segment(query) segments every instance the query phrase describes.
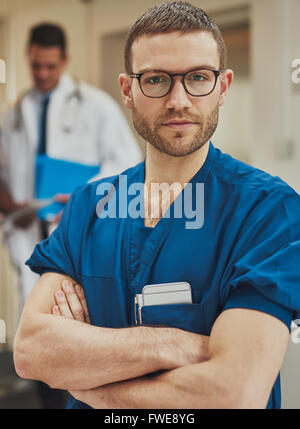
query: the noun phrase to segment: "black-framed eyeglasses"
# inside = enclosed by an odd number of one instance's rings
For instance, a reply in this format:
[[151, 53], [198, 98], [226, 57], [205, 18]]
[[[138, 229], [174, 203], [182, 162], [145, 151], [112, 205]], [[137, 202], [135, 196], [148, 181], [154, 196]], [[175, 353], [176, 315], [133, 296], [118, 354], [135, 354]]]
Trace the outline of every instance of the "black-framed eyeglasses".
[[178, 76], [182, 77], [181, 81], [187, 93], [192, 96], [199, 97], [206, 96], [210, 94], [214, 91], [220, 71], [207, 68], [191, 70], [185, 73], [176, 73], [172, 74], [164, 71], [156, 70], [139, 73], [130, 75], [130, 77], [138, 79], [140, 88], [144, 95], [151, 98], [160, 98], [165, 96], [171, 92], [174, 84], [174, 77]]

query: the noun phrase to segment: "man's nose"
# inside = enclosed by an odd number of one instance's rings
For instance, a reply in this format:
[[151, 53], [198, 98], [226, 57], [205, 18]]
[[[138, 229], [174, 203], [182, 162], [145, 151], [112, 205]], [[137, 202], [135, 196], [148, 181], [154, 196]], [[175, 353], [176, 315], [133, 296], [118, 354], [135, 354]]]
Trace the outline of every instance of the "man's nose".
[[183, 83], [181, 79], [175, 79], [172, 89], [168, 95], [167, 97], [166, 107], [170, 109], [180, 109], [192, 107], [192, 103], [189, 95], [186, 91], [183, 85]]
[[36, 75], [39, 79], [46, 80], [48, 78], [49, 74], [49, 72], [47, 68], [45, 67], [41, 67], [40, 69], [36, 71]]

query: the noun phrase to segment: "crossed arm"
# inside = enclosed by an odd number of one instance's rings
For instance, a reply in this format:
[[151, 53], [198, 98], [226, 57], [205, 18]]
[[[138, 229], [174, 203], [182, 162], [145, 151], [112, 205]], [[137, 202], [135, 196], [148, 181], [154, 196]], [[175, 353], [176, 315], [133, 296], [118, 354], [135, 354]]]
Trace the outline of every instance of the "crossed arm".
[[[65, 276], [50, 273], [43, 276], [36, 286], [25, 307], [16, 337], [14, 352], [16, 369], [20, 376], [43, 380], [52, 387], [68, 389], [73, 396], [95, 408], [252, 408], [265, 407], [285, 354], [288, 340], [288, 329], [282, 322], [270, 315], [253, 310], [233, 309], [223, 312], [215, 322], [210, 338], [173, 328], [157, 328], [143, 327], [119, 329], [101, 328], [89, 325], [89, 319], [82, 288], [61, 285], [62, 293], [59, 297], [60, 283]], [[152, 374], [160, 370], [164, 372], [157, 374]]]
[[[77, 390], [90, 389], [106, 384], [137, 377], [161, 370], [168, 370], [202, 361], [207, 358], [208, 338], [177, 329], [141, 327], [115, 329], [93, 326], [88, 323], [87, 311], [83, 312], [86, 305], [82, 297], [80, 301], [72, 286], [61, 284], [62, 280], [67, 279], [74, 285], [74, 281], [66, 276], [53, 273], [46, 273], [40, 279], [26, 302], [15, 339], [14, 350], [15, 367], [19, 375], [25, 378], [41, 380], [53, 387], [69, 390]], [[53, 312], [53, 308], [58, 303], [63, 317], [57, 317]]]

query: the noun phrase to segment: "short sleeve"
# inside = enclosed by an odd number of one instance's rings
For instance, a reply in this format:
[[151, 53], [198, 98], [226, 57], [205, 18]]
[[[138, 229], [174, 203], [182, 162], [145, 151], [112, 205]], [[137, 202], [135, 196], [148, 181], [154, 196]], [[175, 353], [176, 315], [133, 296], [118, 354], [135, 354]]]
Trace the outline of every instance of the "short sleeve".
[[300, 196], [291, 190], [288, 194], [283, 195], [279, 192], [267, 196], [254, 208], [247, 218], [237, 239], [223, 279], [222, 289], [223, 295], [223, 309], [237, 307], [250, 308], [269, 313], [280, 319], [290, 328], [290, 321], [299, 318], [300, 312]]
[[55, 272], [68, 275], [75, 280], [78, 281], [78, 277], [75, 266], [72, 248], [75, 244], [75, 240], [70, 239], [70, 226], [71, 222], [73, 225], [72, 229], [74, 229], [74, 222], [76, 222], [76, 217], [72, 213], [76, 212], [76, 207], [73, 206], [78, 205], [77, 191], [71, 197], [64, 210], [60, 221], [57, 227], [48, 238], [37, 244], [30, 258], [26, 262], [30, 269], [40, 275], [46, 272]]
[[291, 323], [293, 319], [293, 311], [271, 300], [267, 297], [258, 292], [258, 290], [246, 284], [244, 284], [238, 288], [234, 289], [231, 293], [225, 305], [224, 310], [235, 308], [239, 308], [250, 309], [263, 312], [271, 315], [282, 321], [288, 328], [291, 332]]

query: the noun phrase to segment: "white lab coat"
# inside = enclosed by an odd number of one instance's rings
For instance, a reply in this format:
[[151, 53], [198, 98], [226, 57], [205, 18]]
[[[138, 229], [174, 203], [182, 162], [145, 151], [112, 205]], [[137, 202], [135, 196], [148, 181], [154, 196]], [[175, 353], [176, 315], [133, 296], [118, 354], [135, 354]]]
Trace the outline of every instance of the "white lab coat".
[[[108, 94], [83, 82], [79, 82], [67, 75], [63, 75], [57, 87], [52, 92], [48, 109], [47, 124], [47, 153], [50, 157], [83, 163], [89, 165], [101, 164], [101, 173], [93, 179], [114, 175], [141, 161], [141, 153], [127, 122], [118, 105]], [[1, 129], [1, 158], [3, 162], [1, 168], [1, 174], [16, 202], [30, 201], [34, 196], [34, 165], [38, 139], [38, 110], [40, 94], [34, 89], [30, 89], [22, 98], [20, 102], [4, 116]], [[41, 239], [39, 222], [35, 221], [27, 230], [15, 228], [7, 239], [13, 261], [19, 270], [21, 277], [21, 284], [24, 300], [28, 296], [38, 277], [23, 264], [31, 254], [35, 246]]]

